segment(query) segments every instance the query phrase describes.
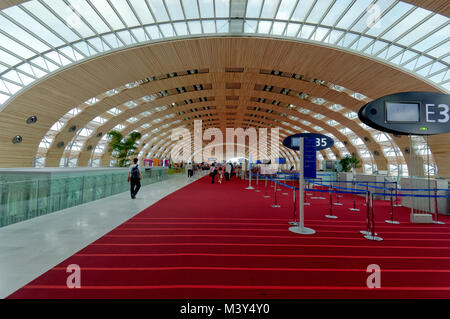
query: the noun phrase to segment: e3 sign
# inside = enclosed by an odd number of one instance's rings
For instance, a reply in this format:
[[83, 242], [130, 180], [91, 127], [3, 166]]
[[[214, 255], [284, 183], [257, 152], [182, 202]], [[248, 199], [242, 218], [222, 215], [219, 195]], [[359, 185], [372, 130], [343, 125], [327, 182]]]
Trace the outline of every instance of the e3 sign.
[[373, 128], [390, 133], [405, 135], [430, 135], [450, 132], [450, 95], [431, 92], [405, 92], [390, 95], [379, 98], [367, 104], [360, 109], [358, 113], [359, 119], [367, 125]]

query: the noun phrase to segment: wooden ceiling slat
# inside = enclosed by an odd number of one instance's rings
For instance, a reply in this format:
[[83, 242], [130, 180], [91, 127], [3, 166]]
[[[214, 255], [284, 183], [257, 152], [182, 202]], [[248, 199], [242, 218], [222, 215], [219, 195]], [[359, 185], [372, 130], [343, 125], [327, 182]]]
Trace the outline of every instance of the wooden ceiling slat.
[[[90, 98], [113, 88], [150, 76], [170, 73], [178, 70], [201, 69], [205, 68], [210, 70], [209, 75], [203, 75], [211, 80], [218, 113], [225, 115], [226, 96], [240, 95], [238, 102], [238, 114], [248, 106], [250, 97], [254, 91], [255, 81], [261, 77], [269, 77], [277, 87], [288, 86], [290, 82], [281, 77], [277, 78], [258, 74], [260, 69], [287, 71], [335, 83], [375, 99], [380, 96], [396, 92], [417, 90], [439, 92], [437, 88], [393, 67], [362, 56], [320, 46], [292, 41], [258, 38], [232, 37], [202, 38], [165, 42], [133, 48], [99, 57], [61, 71], [26, 90], [7, 105], [0, 118], [0, 127], [5, 128], [0, 131], [0, 165], [8, 167], [31, 166], [39, 143], [51, 125], [69, 110]], [[345, 106], [359, 107], [360, 102], [356, 102], [345, 94], [298, 81], [299, 87], [288, 87], [294, 89], [304, 86], [311, 86], [311, 91], [333, 101], [342, 101]], [[241, 89], [225, 90], [225, 81], [238, 81], [244, 79], [246, 73], [234, 72], [223, 72], [228, 67], [244, 67], [245, 71], [255, 73], [254, 80], [241, 82]], [[180, 77], [154, 82], [154, 88], [174, 88], [165, 86], [162, 81], [171, 81], [175, 84], [186, 85], [186, 79]], [[437, 154], [436, 160], [440, 170], [450, 176], [450, 166]], [[25, 119], [32, 115], [37, 115], [39, 120], [35, 125], [25, 125]], [[11, 138], [16, 135], [21, 135], [25, 138], [21, 144], [11, 145]], [[109, 103], [105, 101], [101, 112], [104, 112]], [[225, 128], [225, 118], [219, 125]], [[222, 89], [214, 84], [222, 83]]]

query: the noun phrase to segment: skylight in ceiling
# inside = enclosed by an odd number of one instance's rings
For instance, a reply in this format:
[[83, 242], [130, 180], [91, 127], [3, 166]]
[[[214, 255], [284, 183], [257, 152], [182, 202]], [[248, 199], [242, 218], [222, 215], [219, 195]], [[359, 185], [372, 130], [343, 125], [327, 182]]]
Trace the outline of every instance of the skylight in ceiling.
[[[378, 0], [374, 9], [372, 0], [301, 0], [297, 1], [287, 0], [248, 0], [232, 13], [244, 19], [240, 26], [232, 21], [230, 28], [231, 0], [72, 0], [31, 0], [19, 5], [0, 10], [0, 106], [5, 104], [13, 96], [46, 75], [67, 66], [108, 51], [158, 39], [227, 32], [247, 34], [272, 35], [300, 40], [315, 41], [324, 45], [330, 45], [380, 58], [418, 76], [427, 79], [448, 92], [450, 88], [448, 53], [450, 49], [450, 19], [402, 1]], [[377, 23], [373, 18], [374, 10], [378, 11], [381, 18]], [[131, 83], [126, 86], [130, 88], [138, 84]], [[356, 97], [364, 100], [364, 95]]]

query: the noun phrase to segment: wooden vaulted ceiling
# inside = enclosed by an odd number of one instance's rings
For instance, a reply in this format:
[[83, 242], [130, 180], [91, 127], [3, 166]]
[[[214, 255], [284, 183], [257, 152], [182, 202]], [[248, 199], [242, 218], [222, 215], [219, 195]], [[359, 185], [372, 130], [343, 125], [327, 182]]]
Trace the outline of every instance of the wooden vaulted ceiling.
[[[311, 82], [264, 73], [260, 70], [277, 70], [301, 75], [337, 84], [375, 99], [383, 95], [405, 91], [439, 91], [435, 87], [395, 68], [359, 55], [316, 45], [278, 39], [238, 37], [212, 37], [171, 41], [133, 48], [102, 56], [63, 70], [31, 87], [11, 101], [2, 112], [0, 118], [0, 167], [31, 167], [39, 144], [52, 125], [70, 110], [95, 96], [128, 83], [154, 76], [187, 70], [207, 70], [207, 72], [167, 78], [157, 81], [152, 81], [103, 99], [71, 119], [57, 136], [48, 151], [46, 166], [58, 166], [65, 149], [55, 146], [60, 142], [69, 143], [77, 132], [68, 130], [71, 126], [82, 128], [95, 117], [116, 106], [141, 97], [163, 91], [169, 91], [168, 95], [127, 110], [98, 127], [85, 144], [79, 155], [78, 166], [86, 166], [93, 150], [99, 141], [98, 133], [105, 134], [116, 125], [135, 115], [162, 105], [176, 105], [127, 126], [123, 134], [139, 128], [143, 135], [157, 127], [190, 117], [179, 124], [192, 125], [192, 115], [213, 115], [202, 119], [215, 119], [214, 125], [223, 131], [232, 124], [236, 127], [257, 126], [248, 120], [262, 121], [262, 126], [285, 126], [280, 122], [287, 122], [314, 133], [312, 126], [318, 125], [344, 142], [349, 152], [357, 151], [347, 137], [321, 120], [285, 107], [292, 104], [326, 116], [353, 130], [365, 143], [368, 150], [379, 155], [373, 157], [379, 169], [387, 169], [387, 161], [377, 143], [373, 140], [365, 141], [363, 137], [370, 136], [357, 122], [327, 108], [299, 98], [294, 95], [284, 94], [275, 89], [270, 92], [262, 90], [265, 86], [288, 89], [292, 92], [304, 92], [344, 106], [356, 112], [365, 102], [354, 99], [348, 95]], [[430, 146], [441, 176], [450, 176], [450, 166], [446, 160], [448, 153], [445, 143], [450, 134], [430, 137]], [[140, 128], [142, 124], [172, 113], [178, 114], [144, 130]], [[170, 140], [170, 136], [161, 137], [161, 133], [167, 132], [174, 127], [169, 126], [143, 140], [141, 146], [155, 136], [159, 139]], [[401, 150], [409, 145], [406, 137], [394, 138]], [[311, 127], [290, 119], [289, 114], [312, 123]], [[39, 119], [36, 124], [26, 124], [26, 119], [34, 115]], [[11, 140], [16, 135], [22, 136], [23, 140], [21, 144], [12, 144]], [[280, 102], [278, 106], [258, 99]], [[189, 88], [184, 92], [176, 92], [179, 87]], [[202, 90], [191, 89], [195, 85], [202, 85]], [[101, 163], [108, 163], [106, 153]], [[182, 102], [191, 99], [194, 103], [186, 104]], [[197, 112], [189, 113], [192, 108], [198, 108]], [[333, 153], [338, 154], [338, 149], [332, 149]], [[283, 154], [292, 154], [285, 149]], [[187, 112], [178, 116], [179, 111]], [[204, 102], [198, 98], [208, 98]], [[211, 108], [204, 110], [205, 105]]]

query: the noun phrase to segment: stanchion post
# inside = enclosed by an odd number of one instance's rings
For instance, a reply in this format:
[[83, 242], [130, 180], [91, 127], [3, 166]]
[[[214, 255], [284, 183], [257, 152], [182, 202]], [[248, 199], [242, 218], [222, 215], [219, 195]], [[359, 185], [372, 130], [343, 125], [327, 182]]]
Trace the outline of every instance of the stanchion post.
[[268, 177], [266, 175], [265, 178], [265, 193], [264, 198], [269, 198], [270, 197], [267, 192], [267, 181]]
[[330, 186], [329, 191], [329, 205], [330, 209], [329, 214], [325, 215], [326, 218], [335, 219], [339, 218], [338, 217], [334, 215], [333, 214], [333, 206], [332, 193], [332, 189]]
[[252, 178], [251, 165], [252, 161], [252, 157], [250, 154], [249, 167], [249, 186], [245, 189], [249, 190], [253, 190], [254, 188], [251, 186]]
[[[396, 190], [396, 195], [398, 195], [398, 181], [395, 182]], [[396, 196], [396, 204], [400, 206], [402, 205], [400, 204], [399, 203], [399, 196]]]
[[374, 206], [374, 196], [372, 192], [370, 195], [369, 211], [371, 212], [369, 217], [370, 221], [369, 223], [370, 225], [370, 229], [366, 235], [364, 237], [369, 240], [377, 241], [381, 241], [383, 240], [381, 237], [377, 236], [377, 234], [375, 230], [375, 225]]
[[397, 224], [399, 224], [399, 222], [394, 220], [394, 212], [393, 195], [393, 190], [391, 186], [390, 191], [390, 198], [391, 214], [391, 220], [385, 220], [386, 223]]
[[288, 229], [292, 232], [300, 234], [314, 234], [315, 230], [310, 228], [304, 227], [304, 170], [304, 138], [300, 136], [299, 141], [299, 179], [299, 185], [300, 183], [299, 192], [299, 225], [291, 227]]
[[[339, 202], [339, 194], [340, 193], [336, 192], [336, 203], [333, 203], [333, 205], [340, 206], [344, 205], [343, 204]], [[336, 191], [338, 191], [338, 187], [340, 186], [337, 186], [336, 188]], [[331, 185], [333, 185], [332, 183]]]
[[438, 208], [437, 192], [437, 188], [435, 188], [434, 191], [434, 201], [436, 220], [435, 219], [434, 223], [439, 224], [445, 224], [445, 222], [441, 221], [439, 221], [438, 216], [439, 215]]
[[396, 207], [398, 207], [402, 205], [400, 204], [399, 203], [399, 198], [398, 193], [399, 195], [398, 188], [398, 181], [393, 182], [395, 183], [395, 202], [393, 206]]
[[294, 221], [289, 222], [289, 225], [296, 226], [300, 225], [299, 224], [296, 218], [296, 189], [294, 185], [293, 192], [293, 209]]
[[369, 195], [368, 182], [366, 182], [366, 203], [364, 205], [365, 207], [368, 203], [369, 202], [367, 197], [369, 196], [368, 193]]
[[[305, 196], [304, 194], [305, 202], [304, 204], [306, 205], [310, 205], [309, 201], [308, 203], [307, 201], [308, 195], [307, 197], [308, 194], [306, 190], [305, 191]], [[307, 186], [307, 190], [308, 189], [310, 188]], [[310, 183], [306, 184], [308, 185]]]
[[367, 235], [370, 234], [370, 228], [371, 230], [370, 223], [370, 213], [369, 196], [370, 196], [367, 191], [365, 195], [366, 203], [366, 228], [367, 226], [366, 230], [360, 231], [363, 235]]
[[316, 184], [315, 186], [313, 182], [313, 195], [316, 199], [317, 196], [316, 187]]
[[374, 195], [372, 192], [371, 197], [371, 227], [372, 225], [371, 232], [374, 237], [376, 235], [375, 228], [374, 211]]
[[277, 204], [277, 183], [275, 183], [274, 194], [274, 205], [271, 206], [274, 208], [278, 208], [281, 206]]
[[259, 187], [259, 175], [257, 172], [256, 177], [256, 187], [255, 192], [260, 192]]
[[309, 207], [310, 203], [307, 202], [307, 193], [306, 188], [307, 188], [305, 184], [306, 189], [305, 187], [304, 192], [304, 205], [308, 205]]
[[360, 211], [360, 209], [356, 208], [356, 182], [354, 177], [353, 180], [353, 184], [352, 182], [353, 186], [353, 208], [349, 208], [349, 210], [354, 211]]

